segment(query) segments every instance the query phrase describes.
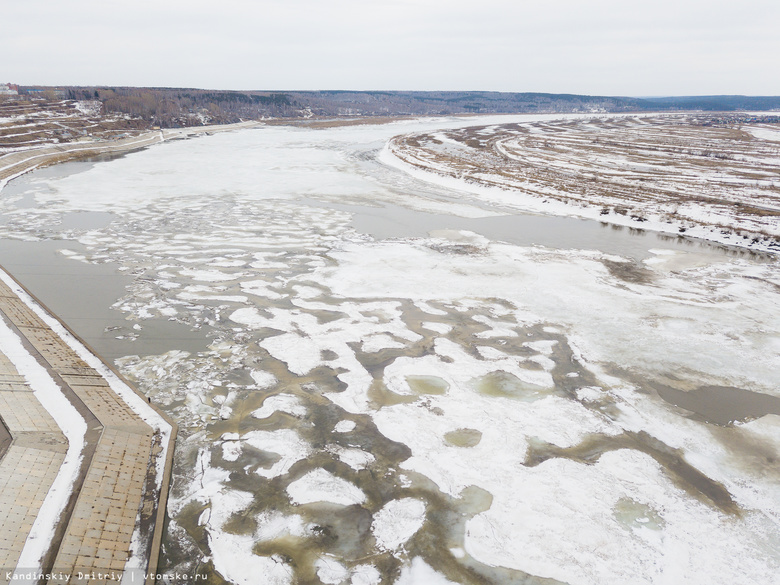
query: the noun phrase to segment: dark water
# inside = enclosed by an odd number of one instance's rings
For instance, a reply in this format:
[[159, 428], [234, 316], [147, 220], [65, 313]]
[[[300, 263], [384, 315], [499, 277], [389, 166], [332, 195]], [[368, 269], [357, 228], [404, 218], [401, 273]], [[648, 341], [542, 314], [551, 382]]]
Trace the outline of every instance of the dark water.
[[522, 246], [541, 246], [559, 250], [572, 249], [594, 250], [639, 260], [655, 256], [648, 250], [658, 248], [687, 252], [721, 253], [728, 256], [758, 258], [765, 255], [740, 248], [730, 247], [682, 236], [672, 236], [642, 229], [625, 227], [587, 219], [527, 214], [512, 214], [479, 218], [467, 218], [421, 211], [386, 203], [377, 206], [325, 203], [313, 200], [303, 200], [308, 204], [339, 209], [353, 214], [352, 226], [358, 231], [380, 239], [416, 237], [427, 237], [432, 230], [465, 230], [474, 232], [491, 240]]
[[651, 385], [665, 401], [692, 412], [699, 416], [705, 421], [721, 425], [727, 425], [734, 422], [750, 420], [768, 414], [775, 414], [780, 415], [780, 398], [740, 388], [717, 386], [706, 386], [692, 390], [684, 391], [652, 382]]
[[[140, 330], [133, 329], [133, 324], [125, 319], [123, 313], [110, 307], [125, 294], [133, 279], [119, 271], [114, 263], [90, 264], [65, 257], [57, 251], [64, 248], [80, 252], [84, 248], [73, 241], [51, 240], [32, 242], [2, 239], [0, 243], [0, 265], [13, 276], [108, 362], [127, 355], [155, 355], [176, 349], [195, 352], [204, 350], [210, 341], [204, 330], [197, 331], [176, 322], [160, 319], [150, 319], [142, 321]], [[101, 220], [105, 218], [90, 218], [90, 213], [79, 213], [81, 222]]]

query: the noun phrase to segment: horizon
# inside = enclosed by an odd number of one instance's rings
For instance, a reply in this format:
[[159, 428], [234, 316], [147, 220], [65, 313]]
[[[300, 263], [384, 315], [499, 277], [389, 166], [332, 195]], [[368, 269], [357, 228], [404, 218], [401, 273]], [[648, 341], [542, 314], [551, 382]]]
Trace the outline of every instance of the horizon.
[[568, 91], [559, 92], [539, 91], [510, 91], [471, 89], [455, 89], [449, 90], [439, 89], [425, 90], [403, 89], [338, 89], [334, 88], [322, 89], [281, 89], [277, 88], [269, 89], [238, 89], [218, 87], [174, 86], [145, 86], [114, 84], [105, 85], [53, 84], [34, 83], [24, 84], [13, 81], [5, 81], [0, 84], [16, 85], [20, 87], [53, 89], [66, 88], [89, 88], [110, 89], [115, 88], [130, 89], [208, 91], [246, 93], [366, 93], [473, 93], [517, 94], [588, 97], [599, 98], [620, 98], [644, 100], [692, 98], [778, 98], [780, 94], [754, 94], [740, 93], [718, 94], [684, 94], [672, 95], [668, 94], [650, 95], [623, 95], [599, 93], [587, 94], [580, 94]]

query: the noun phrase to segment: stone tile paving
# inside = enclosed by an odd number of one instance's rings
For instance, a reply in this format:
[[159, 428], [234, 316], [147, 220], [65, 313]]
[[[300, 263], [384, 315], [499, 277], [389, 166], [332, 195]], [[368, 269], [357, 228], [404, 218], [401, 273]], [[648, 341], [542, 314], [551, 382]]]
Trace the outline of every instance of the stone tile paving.
[[[40, 403], [31, 389], [6, 357], [0, 352], [0, 415], [3, 425], [12, 441], [0, 460], [0, 568], [7, 570], [17, 566], [17, 561], [41, 506], [58, 473], [67, 449], [67, 441], [52, 417]], [[0, 574], [0, 583], [6, 584], [5, 574]]]
[[[0, 462], [0, 567], [7, 570], [15, 567], [39, 510], [58, 472], [65, 455], [65, 451], [59, 452], [32, 447], [20, 447], [13, 444]], [[0, 583], [6, 583], [4, 575], [0, 573]]]

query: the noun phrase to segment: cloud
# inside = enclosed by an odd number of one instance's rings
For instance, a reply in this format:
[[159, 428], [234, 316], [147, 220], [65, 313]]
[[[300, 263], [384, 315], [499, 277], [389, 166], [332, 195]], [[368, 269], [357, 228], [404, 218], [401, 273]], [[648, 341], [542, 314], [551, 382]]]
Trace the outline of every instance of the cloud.
[[780, 94], [780, 79], [770, 74], [780, 53], [780, 39], [772, 25], [780, 20], [780, 4], [751, 0], [740, 3], [659, 0], [654, 3], [554, 0], [548, 2], [403, 0], [371, 2], [352, 0], [223, 1], [139, 0], [132, 3], [101, 0], [75, 0], [53, 3], [40, 0], [28, 0], [3, 7], [8, 24], [0, 40], [4, 61], [0, 73], [10, 81], [45, 84], [83, 84], [300, 89], [485, 89], [509, 91], [544, 91], [622, 95], [730, 93]]

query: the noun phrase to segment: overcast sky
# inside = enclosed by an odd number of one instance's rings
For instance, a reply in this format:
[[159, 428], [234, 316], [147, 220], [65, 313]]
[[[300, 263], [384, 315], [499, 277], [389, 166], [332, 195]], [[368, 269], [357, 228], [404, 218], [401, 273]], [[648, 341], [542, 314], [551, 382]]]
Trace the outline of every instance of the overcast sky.
[[45, 85], [110, 85], [253, 89], [355, 89], [528, 91], [634, 96], [727, 94], [780, 95], [780, 2], [776, 0], [656, 0], [652, 3], [633, 0], [223, 0], [3, 0], [0, 34], [0, 81]]

